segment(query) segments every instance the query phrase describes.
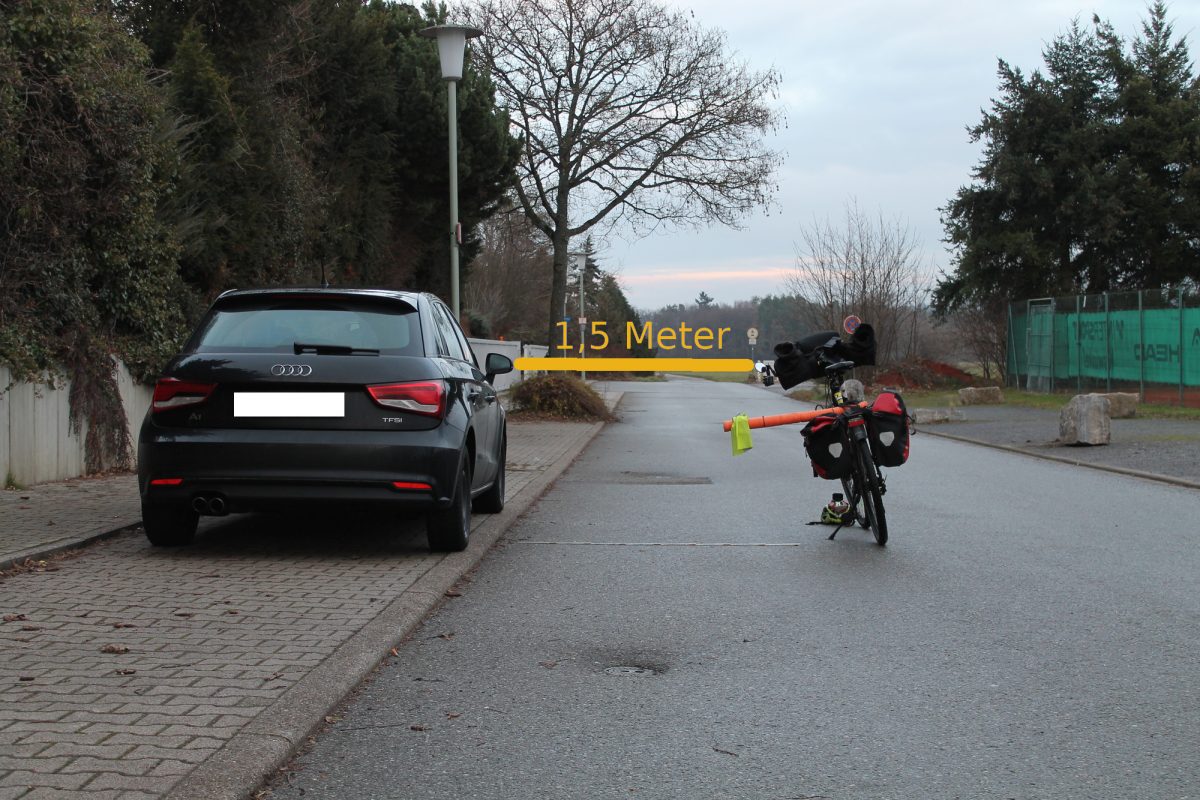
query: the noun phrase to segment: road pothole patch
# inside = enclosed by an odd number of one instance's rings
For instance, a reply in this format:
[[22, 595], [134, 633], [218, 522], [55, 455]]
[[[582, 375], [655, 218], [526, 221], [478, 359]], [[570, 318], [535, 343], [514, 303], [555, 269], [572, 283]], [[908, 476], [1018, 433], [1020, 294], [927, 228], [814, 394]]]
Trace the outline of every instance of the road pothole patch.
[[602, 671], [606, 675], [624, 677], [649, 677], [659, 675], [659, 671], [649, 667], [638, 666], [634, 665], [619, 665], [606, 668]]

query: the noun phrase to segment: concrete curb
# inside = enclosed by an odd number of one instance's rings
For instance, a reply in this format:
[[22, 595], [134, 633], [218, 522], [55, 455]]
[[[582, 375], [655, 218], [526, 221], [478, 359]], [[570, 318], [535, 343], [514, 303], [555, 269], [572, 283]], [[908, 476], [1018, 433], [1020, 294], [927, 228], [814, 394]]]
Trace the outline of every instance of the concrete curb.
[[398, 646], [445, 600], [445, 592], [480, 562], [496, 541], [533, 505], [593, 440], [606, 423], [594, 423], [581, 433], [564, 454], [507, 502], [503, 513], [488, 516], [473, 527], [470, 544], [465, 551], [448, 554], [320, 664], [262, 712], [214, 754], [181, 779], [165, 797], [169, 800], [237, 800], [251, 796], [290, 759], [324, 720], [387, 656], [390, 648]]
[[135, 521], [110, 529], [63, 539], [51, 545], [40, 545], [35, 548], [12, 555], [6, 555], [0, 558], [0, 572], [25, 563], [30, 560], [42, 560], [63, 552], [92, 544], [141, 527], [141, 522], [140, 518]]
[[1149, 480], [1194, 489], [1200, 489], [1200, 483], [1170, 476], [1079, 460], [1066, 457], [1036, 452], [1013, 446], [993, 443], [957, 435], [929, 430], [928, 428], [919, 428], [920, 433], [955, 441], [1019, 454], [1034, 458], [1051, 461]]

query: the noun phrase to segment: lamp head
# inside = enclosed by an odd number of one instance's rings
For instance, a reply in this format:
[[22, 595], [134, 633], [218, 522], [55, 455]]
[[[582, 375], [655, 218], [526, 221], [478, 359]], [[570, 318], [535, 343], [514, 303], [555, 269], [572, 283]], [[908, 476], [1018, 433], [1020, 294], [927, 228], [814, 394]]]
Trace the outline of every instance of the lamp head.
[[420, 35], [437, 40], [443, 80], [454, 81], [462, 80], [466, 40], [484, 35], [483, 30], [469, 26], [451, 25], [439, 25], [420, 30]]

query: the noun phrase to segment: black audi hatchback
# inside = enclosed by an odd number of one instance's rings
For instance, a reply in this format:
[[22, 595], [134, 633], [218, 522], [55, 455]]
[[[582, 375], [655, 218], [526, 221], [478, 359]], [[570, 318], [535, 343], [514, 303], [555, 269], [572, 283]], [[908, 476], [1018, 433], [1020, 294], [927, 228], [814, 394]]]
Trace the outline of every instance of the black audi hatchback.
[[138, 473], [144, 529], [153, 545], [185, 545], [194, 538], [199, 516], [256, 511], [302, 511], [339, 504], [425, 513], [429, 546], [436, 550], [462, 550], [468, 543], [472, 510], [497, 513], [504, 505], [506, 418], [491, 382], [514, 368], [510, 358], [492, 353], [481, 371], [469, 344], [448, 308], [433, 295], [386, 290], [291, 288], [229, 291], [220, 296], [158, 381], [138, 439]]

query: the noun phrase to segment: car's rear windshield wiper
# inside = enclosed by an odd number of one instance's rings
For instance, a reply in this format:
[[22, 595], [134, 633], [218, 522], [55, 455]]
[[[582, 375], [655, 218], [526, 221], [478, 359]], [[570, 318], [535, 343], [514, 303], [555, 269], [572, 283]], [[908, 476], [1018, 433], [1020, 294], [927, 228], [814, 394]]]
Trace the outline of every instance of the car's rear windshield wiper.
[[298, 355], [305, 353], [342, 355], [380, 355], [380, 349], [365, 348], [342, 345], [306, 343], [294, 342], [294, 353]]

